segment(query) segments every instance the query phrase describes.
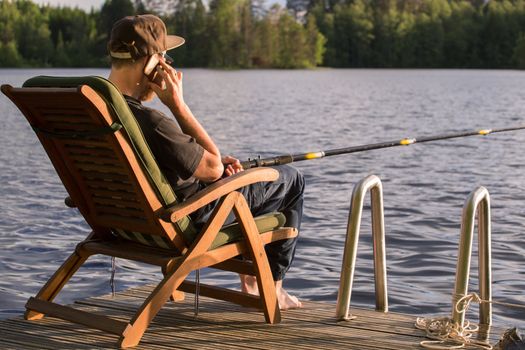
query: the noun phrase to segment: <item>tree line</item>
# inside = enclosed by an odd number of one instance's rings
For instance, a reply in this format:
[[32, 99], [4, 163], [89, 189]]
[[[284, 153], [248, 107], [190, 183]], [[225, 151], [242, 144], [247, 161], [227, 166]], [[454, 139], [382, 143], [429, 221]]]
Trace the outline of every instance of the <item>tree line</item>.
[[107, 0], [100, 9], [87, 12], [77, 8], [44, 6], [39, 6], [28, 0], [0, 0], [0, 67], [100, 67], [108, 65], [106, 46], [113, 23], [124, 16], [145, 13], [155, 13], [164, 19], [170, 33], [175, 33], [186, 38], [186, 44], [172, 53], [177, 66], [198, 67], [247, 68], [253, 67], [296, 68], [313, 67], [322, 63], [325, 40], [312, 20], [307, 24], [299, 23], [288, 10], [277, 5], [267, 9], [263, 0], [147, 0], [143, 1], [119, 0]]
[[327, 66], [340, 67], [457, 68], [525, 68], [525, 0], [355, 0], [351, 1], [337, 0], [288, 0], [289, 6], [297, 13], [304, 11], [315, 18], [316, 24], [327, 40], [324, 62]]
[[525, 68], [525, 0], [287, 0], [285, 8], [276, 4], [270, 6], [266, 0], [107, 0], [100, 9], [84, 10], [67, 7], [39, 6], [29, 0], [0, 0], [0, 67], [104, 67], [108, 65], [106, 45], [113, 22], [126, 15], [154, 13], [163, 18], [170, 32], [187, 38], [187, 43], [173, 52], [176, 66], [191, 67], [252, 68], [303, 68], [319, 66], [344, 67], [451, 68]]

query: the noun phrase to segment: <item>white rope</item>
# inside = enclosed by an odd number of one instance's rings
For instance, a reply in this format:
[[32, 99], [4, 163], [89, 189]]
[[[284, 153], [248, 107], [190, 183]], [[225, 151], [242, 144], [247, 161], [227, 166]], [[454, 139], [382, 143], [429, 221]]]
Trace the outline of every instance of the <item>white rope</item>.
[[473, 339], [472, 336], [480, 329], [476, 326], [471, 326], [467, 320], [463, 326], [460, 325], [448, 317], [442, 317], [440, 318], [417, 318], [415, 327], [426, 331], [426, 337], [432, 339], [419, 342], [421, 346], [428, 349], [444, 350], [455, 349], [459, 349], [463, 348], [467, 345], [474, 345], [480, 348], [490, 350], [493, 348], [490, 344]]
[[[460, 325], [449, 317], [443, 317], [439, 318], [417, 318], [415, 325], [416, 328], [426, 331], [426, 337], [433, 340], [427, 341], [427, 340], [419, 342], [421, 346], [428, 349], [442, 350], [459, 349], [463, 348], [467, 345], [472, 345], [482, 349], [492, 350], [492, 346], [487, 342], [483, 342], [472, 338], [473, 334], [480, 329], [476, 326], [471, 326], [468, 320], [465, 320], [464, 324]], [[466, 312], [472, 301], [479, 303], [497, 303], [481, 299], [477, 293], [471, 293], [462, 297], [456, 302], [455, 307], [456, 312], [461, 313]], [[496, 302], [499, 304], [513, 306], [512, 304]]]
[[[421, 346], [428, 349], [442, 350], [459, 349], [463, 348], [467, 345], [472, 345], [482, 349], [492, 350], [492, 346], [487, 342], [483, 342], [472, 338], [473, 334], [480, 329], [476, 326], [471, 326], [467, 319], [462, 326], [448, 317], [442, 317], [440, 318], [417, 318], [415, 325], [416, 328], [426, 331], [426, 337], [433, 340], [423, 341], [419, 342]], [[471, 293], [461, 297], [455, 304], [455, 309], [457, 313], [462, 313], [466, 312], [472, 302], [497, 304], [512, 307], [525, 308], [525, 305], [515, 304], [482, 299], [477, 293]]]
[[[472, 301], [479, 303], [479, 304], [484, 303], [496, 304], [510, 307], [521, 308], [525, 309], [525, 305], [516, 304], [496, 301], [492, 300], [487, 300], [481, 299], [481, 298], [478, 294], [473, 292], [473, 293], [468, 294], [459, 299], [455, 306], [457, 312], [460, 313], [465, 311], [468, 309], [469, 305]], [[461, 309], [458, 308], [460, 304], [460, 303], [464, 303], [464, 307]]]

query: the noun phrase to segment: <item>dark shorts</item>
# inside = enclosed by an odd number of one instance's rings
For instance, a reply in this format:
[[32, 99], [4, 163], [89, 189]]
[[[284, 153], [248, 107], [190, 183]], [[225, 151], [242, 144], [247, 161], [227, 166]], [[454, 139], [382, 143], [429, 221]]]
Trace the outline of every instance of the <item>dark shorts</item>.
[[[278, 211], [283, 213], [286, 218], [286, 226], [300, 229], [303, 210], [303, 196], [305, 183], [302, 175], [296, 168], [286, 165], [274, 167], [274, 169], [279, 170], [280, 178], [273, 182], [265, 182], [257, 183], [238, 189], [245, 197], [253, 215], [256, 216]], [[265, 248], [268, 258], [274, 281], [282, 280], [292, 263], [295, 253], [297, 238], [271, 242]], [[197, 228], [202, 228], [207, 221], [218, 201], [214, 201], [191, 215], [193, 221]], [[232, 213], [228, 218], [226, 224], [236, 221]]]

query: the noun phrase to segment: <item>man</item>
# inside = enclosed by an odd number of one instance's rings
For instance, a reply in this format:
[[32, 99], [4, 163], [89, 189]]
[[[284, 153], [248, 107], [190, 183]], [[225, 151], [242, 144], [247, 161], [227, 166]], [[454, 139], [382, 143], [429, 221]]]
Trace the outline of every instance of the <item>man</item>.
[[[243, 170], [239, 160], [230, 156], [222, 157], [219, 149], [185, 103], [183, 96], [183, 73], [177, 71], [169, 65], [171, 59], [164, 53], [183, 44], [184, 38], [167, 34], [165, 25], [158, 17], [151, 15], [128, 16], [116, 22], [112, 30], [108, 48], [111, 59], [111, 70], [109, 79], [120, 89], [134, 114], [151, 149], [163, 173], [180, 199], [184, 200], [209, 184], [225, 176], [229, 176]], [[254, 215], [258, 215], [280, 210], [287, 217], [286, 225], [299, 229], [302, 215], [304, 179], [293, 167], [283, 166], [276, 168], [280, 173], [279, 180], [271, 183], [258, 183], [241, 189]], [[292, 262], [295, 250], [296, 238], [272, 243], [266, 246], [266, 250], [275, 284], [279, 304], [281, 309], [301, 307], [301, 302], [295, 297], [288, 294], [282, 287], [283, 279]], [[175, 118], [168, 117], [156, 110], [145, 107], [141, 102], [150, 100], [156, 95], [169, 109]], [[214, 202], [190, 216], [197, 227], [202, 227], [218, 202]], [[241, 275], [241, 288], [244, 292], [258, 294], [255, 277]]]

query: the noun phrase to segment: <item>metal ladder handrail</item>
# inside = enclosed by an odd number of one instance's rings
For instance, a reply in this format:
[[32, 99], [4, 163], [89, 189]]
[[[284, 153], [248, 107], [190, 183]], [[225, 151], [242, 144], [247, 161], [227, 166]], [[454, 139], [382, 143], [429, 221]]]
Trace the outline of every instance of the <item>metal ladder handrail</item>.
[[386, 271], [385, 238], [382, 185], [380, 179], [374, 175], [369, 175], [358, 183], [353, 189], [344, 251], [336, 310], [336, 318], [339, 320], [347, 320], [351, 318], [348, 315], [350, 307], [350, 303], [353, 280], [361, 220], [365, 195], [370, 189], [371, 197], [372, 227], [374, 261], [375, 289], [376, 301], [376, 310], [386, 312], [388, 311], [388, 305]]
[[[465, 318], [465, 311], [457, 310], [455, 305], [461, 298], [467, 294], [470, 268], [476, 211], [478, 214], [478, 255], [479, 293], [482, 300], [492, 301], [491, 280], [491, 229], [490, 198], [488, 190], [481, 186], [470, 193], [465, 202], [462, 213], [461, 234], [458, 251], [458, 259], [454, 292], [452, 299], [452, 318], [458, 325], [463, 325]], [[479, 325], [490, 325], [492, 320], [492, 303], [481, 303], [479, 307]]]

